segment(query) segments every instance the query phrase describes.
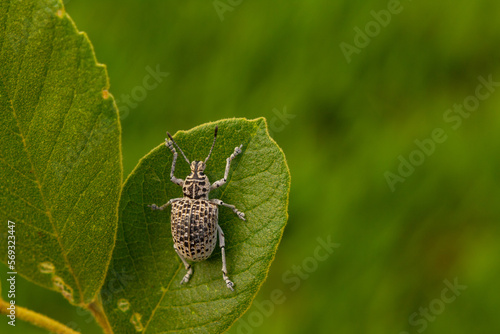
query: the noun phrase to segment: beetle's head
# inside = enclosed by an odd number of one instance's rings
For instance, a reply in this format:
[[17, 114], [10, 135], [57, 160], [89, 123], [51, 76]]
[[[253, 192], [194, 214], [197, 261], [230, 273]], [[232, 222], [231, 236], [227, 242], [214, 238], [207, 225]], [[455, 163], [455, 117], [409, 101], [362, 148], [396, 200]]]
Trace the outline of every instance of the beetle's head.
[[199, 161], [193, 161], [190, 166], [192, 174], [193, 173], [199, 173], [204, 171], [206, 167], [206, 166], [205, 162]]
[[[193, 161], [190, 163], [182, 150], [173, 139], [171, 135], [167, 131], [167, 134], [171, 140], [179, 150], [186, 161], [190, 166], [191, 172], [189, 176], [185, 179], [183, 187], [183, 191], [185, 196], [196, 199], [201, 198], [208, 198], [208, 194], [210, 187], [209, 179], [204, 173], [206, 167], [206, 163], [210, 157], [214, 147], [217, 135], [218, 127], [215, 127], [215, 131], [214, 136], [213, 143], [208, 155], [204, 161]], [[193, 189], [193, 184], [195, 186]]]
[[183, 186], [183, 190], [184, 196], [194, 199], [208, 199], [208, 195], [210, 187], [209, 178], [204, 174], [205, 166], [205, 162], [201, 161], [194, 161], [190, 163], [191, 171], [190, 175], [186, 177]]

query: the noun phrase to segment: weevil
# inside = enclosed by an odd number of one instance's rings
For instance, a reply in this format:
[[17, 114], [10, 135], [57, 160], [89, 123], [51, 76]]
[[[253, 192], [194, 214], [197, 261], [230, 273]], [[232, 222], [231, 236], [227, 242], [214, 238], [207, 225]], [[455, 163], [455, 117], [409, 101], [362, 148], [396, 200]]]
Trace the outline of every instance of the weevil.
[[[196, 262], [206, 260], [212, 253], [215, 248], [218, 234], [222, 258], [222, 275], [227, 287], [234, 292], [234, 284], [228, 277], [226, 262], [224, 233], [218, 223], [218, 206], [224, 206], [229, 208], [242, 220], [246, 220], [244, 213], [240, 211], [233, 205], [225, 203], [218, 199], [209, 199], [209, 192], [220, 187], [227, 182], [230, 166], [233, 159], [242, 152], [243, 144], [235, 148], [233, 153], [226, 160], [225, 174], [223, 178], [211, 184], [204, 172], [206, 164], [212, 153], [217, 137], [218, 127], [215, 127], [214, 139], [208, 155], [204, 161], [189, 161], [184, 153], [168, 132], [165, 144], [173, 154], [173, 159], [170, 174], [170, 181], [182, 187], [184, 197], [171, 199], [160, 207], [155, 204], [148, 205], [153, 210], [163, 210], [171, 205], [171, 229], [175, 251], [181, 260], [187, 271], [180, 284], [187, 283], [193, 274], [193, 268], [186, 260]], [[190, 165], [191, 173], [183, 180], [175, 177], [174, 173], [178, 154], [175, 147], [179, 150], [186, 161]]]

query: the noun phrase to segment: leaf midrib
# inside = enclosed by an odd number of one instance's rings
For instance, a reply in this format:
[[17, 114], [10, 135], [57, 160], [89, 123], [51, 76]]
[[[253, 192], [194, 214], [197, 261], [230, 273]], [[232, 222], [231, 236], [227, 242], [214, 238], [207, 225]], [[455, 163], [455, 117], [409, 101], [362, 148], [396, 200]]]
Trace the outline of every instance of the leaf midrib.
[[35, 168], [31, 158], [31, 155], [27, 147], [25, 138], [19, 125], [19, 120], [16, 114], [16, 112], [12, 104], [12, 101], [10, 101], [12, 106], [12, 114], [16, 121], [16, 126], [18, 127], [20, 135], [22, 139], [23, 146], [29, 161], [34, 174], [35, 182], [39, 190], [40, 196], [44, 206], [46, 210], [45, 213], [48, 218], [54, 232], [55, 237], [61, 249], [61, 254], [62, 254], [67, 267], [74, 280], [79, 292], [80, 301], [82, 297], [82, 292], [81, 287], [78, 280], [68, 259], [64, 250], [59, 233], [55, 226], [53, 217], [42, 190], [42, 186], [39, 179], [37, 171]]
[[153, 310], [152, 309], [151, 315], [148, 320], [145, 326], [144, 325], [143, 333], [146, 333], [147, 328], [149, 325], [154, 316], [155, 313], [162, 301], [165, 296], [167, 291], [169, 291], [170, 287], [172, 283], [183, 266], [183, 264], [179, 262], [178, 267], [173, 275], [170, 280], [165, 290], [163, 291], [162, 296], [157, 304]]
[[[79, 293], [80, 301], [82, 301], [83, 296], [81, 286], [75, 274], [65, 251], [59, 234], [54, 222], [54, 218], [45, 198], [39, 176], [32, 160], [30, 152], [28, 149], [25, 136], [22, 130], [20, 122], [15, 109], [12, 97], [6, 96], [11, 106], [12, 114], [16, 122], [16, 125], [19, 131], [19, 135], [21, 138], [24, 150], [28, 159], [32, 170], [33, 170], [34, 180], [38, 188], [41, 200], [46, 211], [44, 212], [49, 220], [53, 230], [56, 239], [61, 250], [62, 255], [69, 272], [74, 280]], [[48, 69], [48, 65], [44, 77], [44, 82], [40, 90], [40, 92], [42, 91], [46, 81]], [[19, 73], [16, 82], [16, 89], [14, 95], [17, 95], [19, 83]], [[18, 68], [22, 68], [25, 58], [25, 52], [23, 52], [23, 57]], [[35, 114], [38, 109], [40, 98], [40, 93], [35, 107]], [[29, 131], [32, 122], [36, 115], [34, 114], [27, 129]], [[53, 40], [50, 59], [52, 59], [53, 49]], [[2, 45], [2, 51], [3, 49], [3, 43]]]

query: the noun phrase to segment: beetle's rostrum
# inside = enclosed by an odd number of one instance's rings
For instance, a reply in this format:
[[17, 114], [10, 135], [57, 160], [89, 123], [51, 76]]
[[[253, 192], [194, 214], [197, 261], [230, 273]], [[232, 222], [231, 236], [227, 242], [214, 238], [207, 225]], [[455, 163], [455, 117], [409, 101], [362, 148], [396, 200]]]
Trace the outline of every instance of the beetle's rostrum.
[[[240, 219], [245, 220], [245, 214], [237, 209], [234, 205], [228, 204], [218, 199], [208, 199], [209, 192], [223, 185], [227, 182], [231, 161], [242, 152], [242, 145], [235, 148], [233, 153], [226, 160], [226, 166], [223, 178], [211, 184], [204, 172], [206, 164], [212, 153], [217, 137], [218, 127], [215, 127], [214, 139], [209, 153], [204, 161], [189, 161], [184, 153], [167, 131], [167, 135], [170, 139], [165, 138], [165, 145], [173, 152], [173, 158], [170, 176], [172, 182], [182, 187], [184, 197], [171, 199], [160, 207], [154, 204], [148, 206], [153, 210], [163, 210], [171, 204], [171, 228], [175, 250], [186, 268], [187, 272], [180, 283], [187, 283], [193, 273], [192, 267], [187, 261], [202, 261], [210, 257], [215, 247], [218, 233], [222, 257], [222, 274], [227, 287], [233, 291], [234, 284], [227, 275], [224, 234], [218, 223], [218, 206], [222, 205], [231, 209]], [[174, 177], [177, 155], [176, 146], [188, 164], [190, 164], [191, 172], [184, 180]]]

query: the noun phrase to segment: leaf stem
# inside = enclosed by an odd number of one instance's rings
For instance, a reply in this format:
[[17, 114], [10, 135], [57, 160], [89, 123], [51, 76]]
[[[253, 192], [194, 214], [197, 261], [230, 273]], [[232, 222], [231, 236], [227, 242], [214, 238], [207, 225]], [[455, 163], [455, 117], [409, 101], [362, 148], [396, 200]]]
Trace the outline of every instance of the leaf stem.
[[[15, 305], [15, 314], [16, 318], [30, 323], [34, 325], [48, 330], [53, 333], [70, 334], [78, 334], [80, 333], [66, 326], [61, 323], [42, 314], [35, 312], [23, 307]], [[0, 298], [0, 313], [8, 315], [10, 314], [10, 310], [7, 309], [11, 304], [5, 301]]]
[[102, 328], [105, 334], [113, 334], [113, 331], [105, 314], [103, 310], [102, 305], [99, 300], [95, 300], [95, 301], [87, 305], [87, 307], [92, 313], [97, 322]]

